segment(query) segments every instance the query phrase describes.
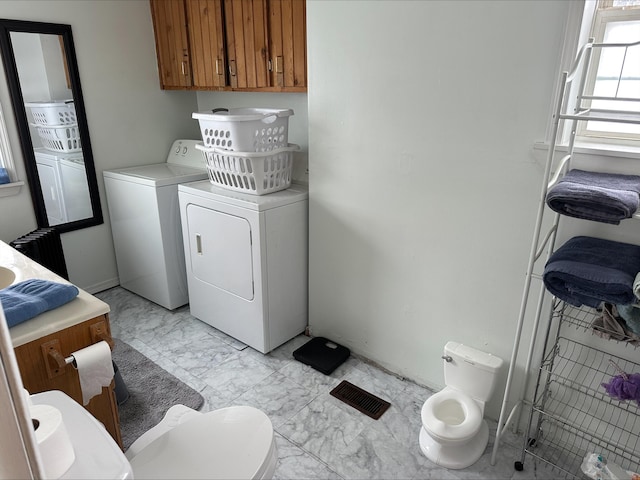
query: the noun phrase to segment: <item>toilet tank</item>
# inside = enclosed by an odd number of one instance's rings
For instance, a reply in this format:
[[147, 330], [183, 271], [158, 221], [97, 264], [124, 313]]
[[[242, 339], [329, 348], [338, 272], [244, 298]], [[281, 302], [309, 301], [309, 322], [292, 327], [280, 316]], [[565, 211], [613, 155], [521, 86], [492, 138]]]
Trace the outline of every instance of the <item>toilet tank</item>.
[[457, 342], [448, 342], [445, 346], [444, 351], [445, 357], [450, 357], [452, 361], [445, 361], [444, 373], [446, 385], [462, 391], [474, 399], [485, 402], [491, 397], [495, 387], [497, 374], [503, 363], [502, 359], [491, 354], [483, 352]]

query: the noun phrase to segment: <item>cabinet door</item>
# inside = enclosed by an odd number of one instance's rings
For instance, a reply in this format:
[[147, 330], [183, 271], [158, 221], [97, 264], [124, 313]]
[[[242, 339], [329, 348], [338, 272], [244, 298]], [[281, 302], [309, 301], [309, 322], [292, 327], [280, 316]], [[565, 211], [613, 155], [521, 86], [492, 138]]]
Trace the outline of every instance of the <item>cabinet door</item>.
[[191, 50], [191, 62], [194, 87], [222, 87], [226, 85], [225, 67], [226, 63], [224, 43], [224, 31], [222, 7], [222, 0], [187, 0], [187, 17], [189, 21], [189, 38]]
[[224, 0], [226, 34], [230, 84], [234, 88], [263, 88], [269, 86], [268, 58], [267, 0]]
[[269, 41], [271, 85], [281, 87], [306, 87], [306, 2], [301, 0], [268, 0], [269, 16]]
[[185, 5], [183, 0], [150, 0], [151, 10], [154, 29], [161, 87], [170, 89], [191, 87], [192, 83], [186, 20]]
[[[81, 404], [83, 397], [77, 370], [70, 365], [59, 368], [54, 361], [50, 360], [47, 352], [51, 349], [50, 345], [54, 342], [56, 351], [63, 357], [67, 357], [76, 351], [94, 344], [103, 339], [108, 341], [112, 338], [108, 316], [105, 314], [43, 337], [15, 348], [15, 353], [24, 386], [31, 394], [51, 390], [60, 390]], [[112, 381], [111, 387], [104, 387], [101, 394], [94, 396], [85, 407], [94, 417], [102, 423], [118, 445], [122, 446], [122, 442], [118, 410]]]

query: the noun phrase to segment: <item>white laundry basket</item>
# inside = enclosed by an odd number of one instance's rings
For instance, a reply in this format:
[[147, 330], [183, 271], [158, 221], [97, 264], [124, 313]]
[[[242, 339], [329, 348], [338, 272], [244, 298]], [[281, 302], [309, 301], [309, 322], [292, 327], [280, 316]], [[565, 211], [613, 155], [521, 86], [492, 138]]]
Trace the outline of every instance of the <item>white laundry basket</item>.
[[263, 195], [286, 189], [291, 185], [293, 165], [293, 153], [299, 150], [299, 145], [290, 144], [284, 147], [265, 152], [238, 152], [215, 148], [209, 148], [196, 144], [196, 148], [204, 152], [210, 181], [213, 184], [231, 190], [256, 195]]
[[194, 112], [191, 118], [198, 119], [204, 146], [208, 148], [218, 148], [232, 151], [253, 152], [264, 152], [288, 146], [288, 120], [293, 113], [293, 109], [249, 108], [239, 108], [235, 109], [215, 109], [209, 112]]
[[37, 126], [36, 129], [44, 148], [52, 151], [65, 153], [80, 152], [82, 149], [78, 126], [76, 125], [61, 125], [44, 127]]
[[39, 102], [28, 102], [24, 105], [30, 109], [34, 123], [39, 126], [47, 126], [72, 125], [77, 123], [75, 107], [73, 100], [61, 100], [63, 101]]

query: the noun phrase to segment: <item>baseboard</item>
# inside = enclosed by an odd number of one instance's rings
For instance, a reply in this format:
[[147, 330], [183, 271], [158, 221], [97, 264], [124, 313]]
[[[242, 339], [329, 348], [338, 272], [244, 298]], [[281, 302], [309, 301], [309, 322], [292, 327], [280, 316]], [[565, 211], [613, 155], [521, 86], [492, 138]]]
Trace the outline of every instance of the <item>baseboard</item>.
[[114, 287], [118, 286], [120, 284], [118, 276], [114, 278], [109, 279], [99, 283], [85, 287], [81, 288], [91, 294], [95, 294]]

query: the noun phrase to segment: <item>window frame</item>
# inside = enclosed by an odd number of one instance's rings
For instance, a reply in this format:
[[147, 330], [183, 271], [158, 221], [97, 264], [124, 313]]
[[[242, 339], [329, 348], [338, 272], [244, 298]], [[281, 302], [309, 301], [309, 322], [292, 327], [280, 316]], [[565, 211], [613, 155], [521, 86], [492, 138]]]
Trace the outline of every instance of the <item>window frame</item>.
[[[559, 56], [557, 75], [555, 82], [556, 86], [549, 105], [549, 112], [554, 112], [558, 100], [561, 93], [557, 83], [561, 72], [570, 71], [580, 48], [589, 41], [598, 4], [598, 0], [574, 0], [569, 3], [567, 14], [563, 41]], [[575, 150], [578, 153], [609, 157], [620, 157], [640, 159], [640, 141], [625, 141], [617, 140], [606, 142], [604, 138], [576, 137]], [[550, 114], [544, 142], [535, 142], [534, 149], [549, 149], [552, 132], [554, 128], [552, 115]], [[571, 122], [565, 122], [558, 136], [559, 151], [562, 151], [568, 143], [570, 135]], [[571, 90], [569, 97], [574, 98], [577, 90]], [[572, 87], [577, 89], [577, 81]]]
[[12, 196], [18, 194], [24, 184], [24, 181], [17, 180], [17, 171], [10, 143], [5, 119], [4, 110], [0, 104], [0, 167], [6, 168], [10, 179], [10, 183], [0, 185], [0, 197]]
[[[588, 32], [584, 32], [590, 37], [594, 39], [594, 43], [604, 43], [604, 37], [608, 25], [617, 22], [640, 21], [640, 5], [629, 7], [618, 7], [598, 8], [598, 4], [605, 3], [612, 4], [611, 0], [597, 2], [593, 13]], [[640, 133], [631, 133], [619, 131], [601, 130], [594, 128], [589, 128], [589, 122], [578, 122], [578, 127], [576, 133], [576, 141], [583, 143], [590, 143], [633, 146], [640, 147]], [[587, 77], [585, 94], [593, 94], [595, 88], [600, 56], [602, 52], [598, 50], [592, 58], [592, 65]]]

